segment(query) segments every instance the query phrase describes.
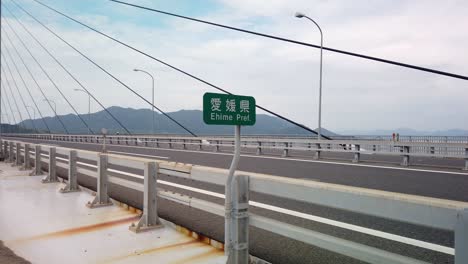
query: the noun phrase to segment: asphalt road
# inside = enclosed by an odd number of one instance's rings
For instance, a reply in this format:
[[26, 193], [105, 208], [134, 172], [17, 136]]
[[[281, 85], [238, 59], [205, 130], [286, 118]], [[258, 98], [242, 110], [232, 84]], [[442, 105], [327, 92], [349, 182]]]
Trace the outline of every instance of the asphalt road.
[[[298, 153], [291, 158], [282, 158], [275, 152], [270, 156], [258, 156], [247, 154], [241, 157], [239, 170], [242, 170], [339, 184], [463, 201], [468, 201], [468, 175], [460, 170], [464, 161], [445, 159], [431, 160], [422, 158], [417, 165], [406, 169], [398, 166], [399, 158], [380, 156], [363, 157], [363, 163], [353, 164], [345, 157], [338, 155], [331, 155], [324, 160], [313, 161], [310, 154]], [[453, 247], [453, 233], [445, 231], [422, 227], [304, 203], [253, 193], [251, 200], [352, 224], [446, 246]], [[255, 228], [251, 228], [251, 254], [274, 263], [360, 263], [354, 260]], [[448, 255], [339, 228], [258, 208], [252, 208], [252, 212], [321, 232], [433, 263], [453, 263], [453, 256]], [[201, 211], [160, 199], [159, 216], [219, 240], [223, 242], [223, 219]], [[162, 149], [128, 146], [108, 146], [108, 150], [120, 154], [157, 156], [168, 158], [165, 160], [223, 168], [228, 168], [232, 157], [227, 153], [220, 153]], [[142, 194], [119, 186], [110, 186], [111, 196], [137, 207], [142, 207]], [[224, 187], [181, 179], [162, 175], [163, 180], [174, 182], [220, 193], [224, 193]], [[45, 143], [68, 147], [99, 151], [102, 146], [95, 144], [87, 144], [51, 141]], [[222, 204], [223, 200], [166, 186], [164, 188]], [[79, 183], [95, 190], [95, 179], [79, 174]], [[66, 170], [59, 170], [59, 174], [66, 175]], [[31, 139], [17, 139], [38, 143]]]

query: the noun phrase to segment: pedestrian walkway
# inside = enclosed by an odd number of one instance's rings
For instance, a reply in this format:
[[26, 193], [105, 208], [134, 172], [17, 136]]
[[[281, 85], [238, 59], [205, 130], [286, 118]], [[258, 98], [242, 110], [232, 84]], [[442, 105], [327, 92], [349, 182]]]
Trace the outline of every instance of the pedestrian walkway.
[[223, 251], [211, 246], [196, 238], [177, 231], [171, 223], [164, 221], [164, 228], [136, 234], [129, 230], [129, 225], [139, 219], [137, 212], [124, 206], [113, 206], [91, 209], [84, 205], [94, 197], [89, 191], [84, 190], [80, 192], [63, 194], [58, 192], [63, 183], [55, 183], [43, 184], [40, 176], [28, 176], [29, 171], [22, 171], [8, 164], [0, 162], [0, 240], [17, 255], [33, 263], [81, 263], [213, 263], [226, 263]]

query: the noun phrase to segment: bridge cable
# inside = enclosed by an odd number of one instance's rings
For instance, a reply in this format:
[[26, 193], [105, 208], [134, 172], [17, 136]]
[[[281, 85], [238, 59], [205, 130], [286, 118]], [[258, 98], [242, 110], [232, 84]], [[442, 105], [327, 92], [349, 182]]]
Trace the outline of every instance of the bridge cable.
[[[17, 101], [15, 96], [14, 95], [13, 90], [11, 88], [10, 82], [9, 82], [7, 77], [6, 79], [6, 73], [4, 69], [2, 67], [2, 72], [5, 77], [5, 81], [9, 90], [10, 93], [15, 106], [19, 116], [20, 120], [21, 121], [17, 124], [21, 127], [20, 122], [21, 124], [24, 120], [22, 115], [19, 109]], [[7, 63], [6, 65], [8, 65]], [[5, 62], [6, 64], [6, 61]]]
[[64, 39], [57, 34], [44, 24], [41, 22], [27, 11], [20, 6], [14, 1], [11, 1], [32, 18], [38, 23], [55, 36], [82, 56], [86, 59], [104, 72], [113, 79], [129, 90], [140, 98], [148, 104], [156, 109], [162, 114], [175, 123], [190, 134], [195, 137], [197, 137], [197, 135], [180, 123], [166, 113], [158, 107], [153, 104], [142, 96], [137, 92], [112, 74], [80, 51]]
[[[65, 125], [61, 119], [57, 114], [55, 109], [50, 102], [45, 94], [43, 90], [38, 83], [36, 79], [28, 67], [25, 64], [25, 67], [27, 71], [33, 80], [35, 82], [36, 86], [42, 95], [44, 100], [45, 101], [46, 101], [53, 113], [54, 113], [55, 117], [59, 122], [66, 133], [67, 134], [69, 134], [68, 130]], [[50, 128], [44, 120], [44, 123], [46, 126], [50, 134]], [[8, 52], [8, 49], [5, 45], [5, 48]]]
[[[75, 19], [63, 13], [35, 0], [34, 0], [42, 5], [55, 12], [93, 31], [114, 41], [147, 57], [158, 62], [179, 72], [204, 84], [227, 94], [232, 94], [232, 93], [213, 84], [172, 65], [165, 62], [157, 58], [134, 47], [121, 41], [102, 32]], [[286, 121], [314, 134], [317, 134], [317, 132], [307, 127], [292, 120], [274, 112], [263, 107], [257, 104], [256, 107], [268, 113]], [[32, 15], [28, 13], [25, 9], [18, 5], [15, 0], [9, 0], [13, 3], [34, 19], [35, 19]], [[330, 139], [329, 137], [322, 135], [323, 138]]]
[[[34, 105], [38, 112], [41, 119], [45, 126], [45, 127], [49, 134], [50, 132], [50, 130], [44, 118], [42, 113], [30, 91], [30, 90], [26, 84], [20, 72], [16, 66], [15, 64], [15, 67], [22, 80], [23, 84], [27, 91]], [[14, 64], [14, 62], [11, 55], [9, 54], [10, 59]], [[5, 58], [6, 60], [6, 57]]]
[[[150, 11], [187, 20], [210, 25], [236, 31], [259, 36], [267, 38], [300, 45], [310, 47], [317, 48], [321, 46], [299, 41], [276, 36], [244, 29], [230, 26], [190, 17], [164, 11], [139, 5], [133, 4], [127, 2], [115, 0], [107, 0], [116, 3]], [[452, 73], [419, 66], [409, 64], [385, 59], [361, 54], [351, 52], [327, 47], [323, 47], [323, 49], [328, 51], [361, 58], [365, 59], [398, 66], [445, 76], [459, 79], [468, 80], [468, 76], [461, 75]], [[32, 0], [42, 5], [47, 7], [46, 5], [36, 0]]]
[[[71, 103], [63, 93], [47, 72], [42, 66], [36, 58], [22, 40], [18, 38], [24, 47], [39, 67], [60, 94], [62, 97], [68, 104], [75, 113], [77, 116], [89, 131], [93, 134], [95, 134], [94, 133], [87, 123], [84, 120]], [[14, 45], [10, 38], [8, 33], [7, 33], [5, 29], [4, 33], [8, 41], [11, 45], [22, 62], [26, 68], [26, 64], [23, 58]], [[8, 26], [10, 25], [7, 22]]]
[[[7, 120], [6, 120], [11, 127], [12, 123], [10, 117], [6, 108], [5, 102], [2, 96], [0, 100], [1, 100], [2, 111], [2, 115], [4, 114], [6, 116]], [[6, 131], [4, 132], [6, 133], [10, 133], [11, 131], [10, 132]], [[5, 128], [7, 127], [6, 125]]]
[[[8, 103], [8, 107], [10, 110], [11, 116], [12, 114], [12, 119], [11, 119], [9, 118], [10, 119], [10, 123], [11, 127], [10, 132], [14, 132], [13, 126], [14, 127], [15, 127], [17, 123], [12, 110], [9, 100], [3, 99], [4, 97], [3, 95], [1, 99], [2, 101], [2, 105], [5, 105], [3, 108], [5, 111], [5, 115], [6, 113], [8, 117], [9, 116], [8, 112], [6, 108], [6, 106], [5, 102]], [[3, 84], [4, 84], [2, 79], [2, 87], [4, 87]], [[11, 123], [12, 120], [15, 122], [13, 123]], [[6, 92], [6, 90], [3, 91]]]
[[[13, 82], [14, 86], [19, 97], [25, 109], [30, 121], [32, 129], [37, 133], [38, 133], [37, 127], [36, 127], [32, 117], [29, 111], [28, 107], [25, 102], [21, 92], [20, 93], [19, 87], [17, 84], [16, 80], [13, 75], [11, 69], [8, 64], [6, 59], [6, 55], [5, 57], [3, 52], [1, 55], [1, 56], [5, 62], [5, 63], [7, 66], [8, 72], [9, 72]], [[6, 46], [4, 44], [4, 49], [2, 50], [6, 50]], [[25, 126], [26, 128], [26, 122], [24, 122]]]
[[[44, 124], [48, 132], [51, 133], [50, 127], [48, 126], [43, 114], [42, 113], [39, 107], [34, 99], [34, 97], [28, 87], [28, 86], [24, 80], [21, 73], [18, 68], [9, 51], [7, 46], [5, 44], [5, 49], [17, 71], [29, 95], [41, 117], [42, 121]], [[61, 118], [57, 115], [55, 108], [52, 105], [39, 84], [29, 68], [28, 68], [26, 64], [23, 63], [29, 75], [36, 85], [36, 86], [49, 106], [52, 110], [55, 115], [55, 118], [57, 118], [62, 126], [66, 133], [69, 134], [67, 129]]]
[[[41, 42], [34, 36], [34, 34], [29, 31], [9, 9], [5, 6], [15, 20], [34, 40], [60, 67], [84, 90], [85, 90], [88, 95], [98, 104], [99, 104], [106, 113], [122, 128], [127, 132], [127, 134], [131, 135], [131, 134], [127, 128], [101, 103], [78, 79], [59, 61]], [[15, 34], [21, 41], [21, 37], [19, 37], [13, 27], [10, 26], [11, 29]]]
[[[49, 128], [44, 118], [42, 113], [30, 91], [30, 90], [24, 80], [13, 59], [12, 58], [11, 54], [10, 54], [7, 49], [7, 56], [8, 54], [11, 61], [12, 61], [15, 66], [16, 70], [20, 76], [21, 79], [25, 88], [26, 88], [27, 92], [36, 108], [42, 121], [43, 122], [48, 133], [51, 133]], [[5, 56], [5, 60], [6, 62], [6, 58]]]
[[[4, 98], [6, 98], [5, 101], [6, 102], [8, 103], [8, 107], [10, 110], [10, 112], [12, 116], [12, 118], [14, 122], [14, 124], [18, 124], [18, 122], [17, 122], [12, 108], [9, 100], [7, 95], [6, 94], [6, 90], [4, 90], [4, 92], [6, 96], [2, 96], [2, 100]], [[5, 86], [2, 78], [1, 84], [2, 82], [2, 87], [6, 87]], [[4, 108], [6, 108], [5, 106]]]

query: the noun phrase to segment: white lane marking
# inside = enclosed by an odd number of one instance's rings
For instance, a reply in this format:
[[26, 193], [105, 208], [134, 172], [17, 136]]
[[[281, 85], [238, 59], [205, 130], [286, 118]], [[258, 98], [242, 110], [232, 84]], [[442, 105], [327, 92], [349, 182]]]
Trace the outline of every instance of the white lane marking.
[[[296, 211], [253, 201], [249, 201], [250, 205], [268, 210], [293, 216], [329, 225], [345, 229], [378, 237], [386, 239], [431, 250], [451, 255], [454, 255], [455, 251], [454, 248], [452, 248], [436, 244], [405, 237], [355, 225], [345, 223]], [[224, 199], [225, 195], [193, 187], [183, 185], [161, 180], [156, 181], [165, 185], [199, 193], [219, 198]], [[136, 174], [113, 169], [109, 169], [109, 171], [135, 178], [144, 179], [143, 176]], [[79, 164], [96, 168], [98, 166], [85, 163], [79, 162], [77, 163]], [[59, 159], [68, 161], [68, 159], [57, 157]], [[47, 156], [46, 154], [41, 154]]]
[[169, 157], [163, 156], [149, 155], [145, 154], [133, 153], [126, 152], [114, 151], [107, 151], [111, 153], [116, 153], [121, 154], [133, 156], [149, 157], [153, 157], [161, 159], [169, 159]]
[[[283, 208], [261, 203], [253, 201], [249, 201], [249, 204], [253, 206], [293, 216], [341, 228], [382, 238], [427, 249], [447, 254], [454, 255], [455, 251], [453, 248], [414, 239], [392, 234], [359, 226], [345, 223], [325, 218], [303, 213]], [[158, 180], [159, 183], [170, 186], [204, 194], [224, 199], [225, 195], [218, 193], [187, 186], [165, 181]]]
[[[364, 167], [386, 169], [395, 170], [412, 171], [434, 173], [448, 174], [457, 175], [463, 175], [468, 176], [468, 173], [437, 170], [420, 169], [412, 168], [397, 167], [385, 166], [373, 165], [350, 163], [338, 162], [315, 160], [300, 159], [292, 158], [288, 158], [268, 156], [262, 156], [245, 154], [241, 154], [242, 157], [258, 158], [263, 159], [269, 159], [280, 160], [293, 161], [313, 163], [319, 163], [336, 165], [349, 166]], [[194, 153], [198, 153], [216, 155], [224, 155], [231, 156], [234, 154], [228, 153], [213, 152], [203, 151], [185, 150], [173, 149], [157, 148], [137, 146], [115, 145], [108, 145], [110, 146], [117, 147], [136, 148], [156, 150], [167, 151], [174, 151]], [[68, 143], [79, 144], [100, 145], [102, 144], [92, 143], [70, 142]], [[51, 141], [50, 139], [45, 141]]]
[[[325, 218], [303, 213], [279, 207], [253, 201], [249, 201], [250, 205], [261, 208], [305, 219], [337, 227], [386, 239], [427, 249], [447, 254], [454, 255], [455, 249], [436, 244], [418, 240], [397, 235], [354, 225], [341, 222]], [[225, 195], [219, 193], [208, 191], [201, 189], [179, 184], [161, 180], [156, 181], [161, 184], [195, 192], [219, 198], [224, 199]], [[110, 169], [110, 171], [140, 179], [144, 179], [144, 177], [140, 175]]]

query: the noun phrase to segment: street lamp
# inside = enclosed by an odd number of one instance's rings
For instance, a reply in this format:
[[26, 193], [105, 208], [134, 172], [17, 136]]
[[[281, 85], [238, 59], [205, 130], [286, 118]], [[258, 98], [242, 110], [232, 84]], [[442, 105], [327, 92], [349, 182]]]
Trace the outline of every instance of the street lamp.
[[43, 101], [50, 102], [54, 104], [54, 114], [57, 115], [56, 108], [56, 104], [53, 100], [49, 99], [43, 99]]
[[316, 25], [319, 30], [321, 35], [320, 54], [320, 72], [319, 91], [319, 99], [318, 128], [318, 139], [321, 139], [321, 116], [322, 96], [322, 72], [323, 52], [323, 34], [321, 29], [319, 25], [312, 19], [306, 15], [302, 13], [298, 12], [296, 12], [294, 17], [301, 18], [305, 18], [311, 21]]
[[154, 88], [154, 79], [153, 75], [146, 71], [139, 69], [134, 69], [135, 72], [141, 72], [145, 73], [151, 77], [152, 81], [152, 128], [153, 136], [155, 133], [155, 119], [154, 102], [154, 93], [155, 95]]
[[[89, 124], [91, 120], [89, 119], [91, 118], [90, 114], [90, 110], [91, 96], [89, 92], [85, 90], [81, 89], [74, 89], [74, 91], [80, 91], [86, 93], [88, 96], [88, 122]], [[91, 130], [89, 126], [88, 129], [88, 133], [91, 134]]]

